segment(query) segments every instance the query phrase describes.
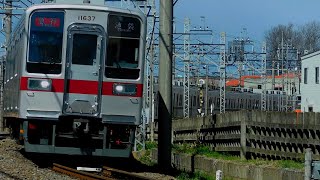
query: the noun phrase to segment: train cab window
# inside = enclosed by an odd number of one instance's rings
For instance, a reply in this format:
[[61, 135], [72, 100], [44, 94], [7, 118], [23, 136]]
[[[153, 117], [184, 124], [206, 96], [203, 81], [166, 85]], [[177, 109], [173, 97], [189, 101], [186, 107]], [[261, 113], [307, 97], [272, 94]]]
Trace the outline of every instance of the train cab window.
[[27, 64], [27, 71], [31, 73], [57, 74], [61, 74], [62, 45], [64, 17], [64, 12], [36, 12], [31, 15], [30, 24], [31, 25], [29, 37], [29, 54]]
[[93, 65], [93, 62], [95, 58], [96, 60], [97, 35], [85, 34], [74, 34], [73, 39], [72, 58], [72, 62], [73, 64], [86, 65]]
[[139, 54], [140, 38], [141, 24], [139, 19], [133, 17], [129, 17], [114, 15], [109, 15], [108, 28], [108, 32], [109, 38], [107, 44], [107, 53], [105, 62], [106, 66], [105, 74], [108, 78], [131, 79], [138, 79], [140, 74], [139, 63]]

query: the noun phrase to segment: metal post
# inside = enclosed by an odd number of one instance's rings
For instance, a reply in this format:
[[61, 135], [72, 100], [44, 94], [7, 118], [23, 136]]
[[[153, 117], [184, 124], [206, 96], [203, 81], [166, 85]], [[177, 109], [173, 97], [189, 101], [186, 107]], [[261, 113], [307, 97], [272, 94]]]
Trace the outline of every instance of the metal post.
[[205, 83], [206, 87], [205, 92], [206, 90], [205, 95], [205, 116], [209, 115], [208, 114], [208, 85], [209, 83], [208, 78], [208, 74], [209, 68], [207, 64], [206, 67], [206, 85]]
[[152, 43], [151, 49], [150, 70], [150, 103], [149, 101], [150, 114], [149, 118], [150, 118], [149, 124], [150, 126], [150, 138], [153, 143], [154, 139], [154, 106], [154, 73], [154, 47]]
[[161, 169], [165, 171], [171, 169], [171, 150], [172, 112], [172, 36], [173, 28], [172, 30], [173, 14], [173, 0], [160, 0], [160, 14], [159, 25], [160, 29], [159, 34], [159, 47], [160, 51], [159, 58], [160, 56], [159, 63], [159, 107], [158, 114], [159, 122], [158, 131], [159, 129], [158, 138], [158, 163]]
[[[153, 143], [154, 139], [154, 59], [154, 32], [150, 32], [153, 33], [153, 34], [151, 34], [150, 60], [150, 101], [152, 102], [149, 102], [150, 114], [150, 122], [149, 120], [150, 126], [150, 139]], [[152, 0], [151, 5], [151, 11], [153, 16], [151, 20], [151, 25], [154, 26], [155, 26], [156, 11], [155, 10], [155, 0]], [[152, 27], [153, 29], [156, 27]]]
[[273, 59], [272, 64], [272, 90], [275, 90], [275, 62]]
[[310, 148], [308, 148], [306, 149], [305, 158], [305, 173], [304, 180], [310, 180], [311, 178], [311, 167], [312, 163], [311, 165], [312, 161], [312, 152]]
[[[12, 27], [12, 7], [12, 1], [6, 1], [6, 6], [5, 15], [6, 13], [5, 20], [5, 30], [6, 40], [5, 44], [6, 52], [6, 59], [8, 56], [8, 51], [7, 51], [9, 43], [11, 37]], [[3, 82], [2, 80], [1, 87], [2, 85], [1, 92], [1, 104], [0, 127], [0, 131], [3, 132], [4, 130], [4, 122], [5, 124], [3, 117]], [[4, 61], [2, 61], [1, 70], [3, 70], [4, 66]], [[3, 76], [4, 76], [3, 72], [2, 75]], [[3, 78], [2, 76], [1, 78]]]
[[4, 100], [3, 96], [4, 92], [3, 94], [4, 86], [4, 67], [5, 57], [3, 56], [1, 57], [1, 61], [0, 78], [0, 106], [0, 132], [3, 132], [4, 130], [4, 125], [5, 125], [3, 117], [3, 111], [4, 105], [3, 98]]
[[240, 134], [241, 132], [240, 139], [240, 143], [241, 147], [240, 154], [241, 159], [244, 160], [246, 159], [247, 150], [246, 141], [246, 120], [243, 113], [239, 112], [241, 113], [241, 125], [240, 129], [241, 127]]
[[220, 71], [220, 113], [225, 113], [225, 93], [226, 75], [226, 61], [225, 50], [226, 36], [225, 32], [222, 32], [220, 36]]
[[[284, 46], [283, 31], [282, 33], [281, 49], [280, 51], [281, 53], [281, 76], [282, 92], [283, 92], [284, 92], [285, 85], [284, 84]], [[284, 107], [285, 109], [284, 104], [283, 97], [283, 93], [282, 93], [281, 92], [280, 98], [281, 96], [281, 111], [284, 111]]]
[[190, 88], [189, 90], [190, 84], [190, 33], [190, 20], [189, 18], [185, 18], [184, 27], [184, 68], [184, 79], [183, 83], [184, 89], [184, 111], [184, 118], [189, 118], [190, 114], [190, 110], [189, 105], [190, 105], [189, 98]]
[[12, 26], [12, 8], [11, 10], [12, 6], [12, 1], [6, 1], [6, 8], [5, 15], [6, 13], [5, 22], [5, 27], [6, 43], [6, 48], [7, 46], [11, 36]]
[[[141, 120], [141, 124], [139, 124], [135, 131], [134, 150], [135, 151], [139, 150], [137, 149], [141, 147], [143, 148], [141, 149], [145, 149], [146, 131], [146, 125], [149, 121], [149, 125], [153, 123], [150, 120], [151, 109], [151, 105], [152, 99], [151, 101], [152, 96], [151, 81], [151, 72], [152, 74], [151, 67], [151, 60], [149, 53], [147, 53], [145, 58], [147, 59], [145, 66], [144, 91], [143, 108]], [[147, 35], [148, 33], [147, 41], [148, 41], [147, 45], [151, 44], [153, 43], [148, 43], [153, 41], [152, 40], [152, 33], [149, 33], [150, 29], [148, 28], [148, 32]], [[148, 3], [146, 0], [144, 3], [144, 12], [147, 16], [148, 13], [147, 8]], [[151, 48], [150, 46], [146, 46], [146, 50]], [[150, 20], [148, 17], [148, 26], [149, 27], [149, 24]]]
[[262, 85], [261, 102], [261, 109], [262, 111], [266, 111], [266, 82], [267, 84], [266, 79], [266, 43], [264, 42], [262, 46], [262, 65], [261, 63], [262, 68], [262, 72], [261, 77], [262, 81]]

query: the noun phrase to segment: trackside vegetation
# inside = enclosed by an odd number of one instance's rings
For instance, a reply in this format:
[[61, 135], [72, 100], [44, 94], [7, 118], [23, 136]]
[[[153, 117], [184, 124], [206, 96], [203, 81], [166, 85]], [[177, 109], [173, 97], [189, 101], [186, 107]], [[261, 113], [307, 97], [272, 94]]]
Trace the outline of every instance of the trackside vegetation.
[[[303, 160], [296, 161], [290, 160], [268, 160], [262, 159], [242, 160], [237, 156], [231, 155], [226, 153], [222, 153], [211, 150], [210, 146], [199, 144], [175, 144], [171, 146], [174, 153], [183, 153], [191, 155], [199, 155], [211, 158], [224, 160], [227, 161], [231, 161], [247, 165], [251, 165], [264, 167], [286, 168], [290, 169], [303, 170], [304, 166]], [[189, 179], [205, 179], [210, 180], [215, 178], [203, 172], [198, 171], [192, 174], [186, 172], [182, 172], [177, 175], [177, 179], [182, 179], [180, 180]], [[158, 147], [156, 142], [146, 142], [146, 152], [144, 156], [139, 160], [144, 163], [152, 166], [156, 164], [156, 162], [152, 161], [150, 155], [150, 150]]]

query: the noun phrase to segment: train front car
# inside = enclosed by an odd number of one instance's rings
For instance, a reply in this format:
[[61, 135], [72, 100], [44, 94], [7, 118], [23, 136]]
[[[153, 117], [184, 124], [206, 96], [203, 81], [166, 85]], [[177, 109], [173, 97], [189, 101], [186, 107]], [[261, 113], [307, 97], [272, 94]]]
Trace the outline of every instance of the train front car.
[[141, 119], [143, 75], [146, 28], [145, 16], [139, 12], [124, 10], [92, 5], [81, 5], [53, 4], [51, 5], [42, 5], [31, 7], [26, 14], [29, 18], [28, 27], [29, 32], [27, 37], [28, 47], [26, 51], [27, 59], [22, 70], [19, 114], [22, 125], [20, 132], [24, 140], [25, 151], [29, 152], [120, 157], [129, 157], [131, 153], [136, 126], [140, 124]]

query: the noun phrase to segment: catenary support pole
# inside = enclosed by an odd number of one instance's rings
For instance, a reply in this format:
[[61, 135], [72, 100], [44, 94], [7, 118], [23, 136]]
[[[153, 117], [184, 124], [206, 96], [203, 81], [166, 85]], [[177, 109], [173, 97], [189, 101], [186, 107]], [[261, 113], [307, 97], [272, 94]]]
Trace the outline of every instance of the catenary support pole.
[[159, 24], [160, 28], [159, 37], [159, 45], [160, 51], [159, 58], [159, 94], [158, 92], [159, 99], [159, 103], [158, 116], [159, 120], [158, 127], [158, 164], [162, 170], [167, 170], [171, 169], [171, 156], [172, 118], [172, 61], [172, 39], [173, 25], [172, 27], [173, 19], [173, 0], [160, 0], [160, 15]]
[[[6, 7], [4, 23], [5, 27], [5, 33], [6, 39], [5, 43], [6, 53], [6, 57], [8, 56], [7, 51], [11, 35], [12, 29], [12, 1], [6, 1]], [[4, 90], [3, 86], [4, 80], [3, 82], [4, 77], [3, 68], [4, 70], [5, 59], [2, 59], [1, 70], [2, 79], [1, 86], [1, 95], [0, 93], [1, 98], [0, 101], [1, 99], [0, 113], [1, 111], [0, 120], [0, 132], [2, 132], [4, 131], [4, 127], [3, 110], [3, 104], [4, 106], [3, 97], [3, 90]]]

